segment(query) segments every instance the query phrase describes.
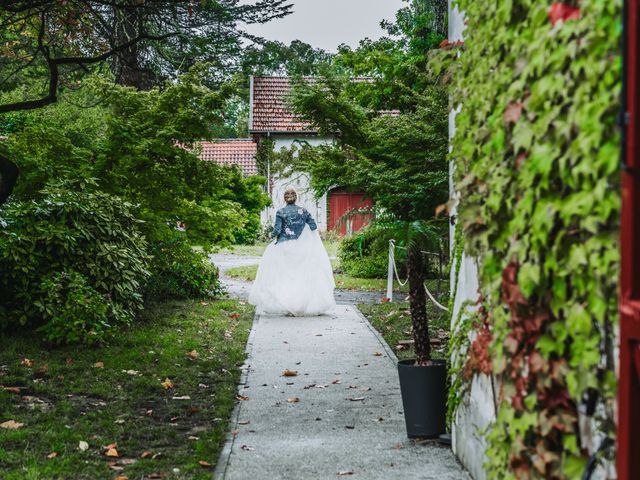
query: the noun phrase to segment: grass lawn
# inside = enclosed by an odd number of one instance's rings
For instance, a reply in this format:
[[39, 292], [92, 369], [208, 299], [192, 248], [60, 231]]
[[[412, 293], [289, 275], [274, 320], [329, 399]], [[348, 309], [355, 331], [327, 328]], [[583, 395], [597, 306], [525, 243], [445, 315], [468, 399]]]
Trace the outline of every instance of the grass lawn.
[[[336, 288], [344, 290], [358, 290], [367, 291], [386, 292], [386, 287], [387, 283], [386, 279], [369, 279], [352, 277], [346, 274], [336, 273], [334, 276], [336, 284]], [[246, 266], [229, 269], [224, 273], [230, 277], [237, 278], [246, 281], [254, 281], [257, 271], [257, 265]], [[408, 285], [399, 288], [396, 282], [393, 290], [408, 293]]]
[[[404, 345], [399, 342], [412, 339], [412, 326], [408, 302], [394, 302], [396, 303], [373, 304], [366, 304], [358, 305], [359, 309], [369, 320], [374, 327], [381, 333], [385, 340], [394, 351], [399, 359], [405, 359], [414, 358], [414, 350], [412, 345]], [[448, 313], [438, 308], [427, 299], [427, 314], [430, 321], [430, 333], [432, 341], [432, 349], [433, 357], [437, 359], [446, 359], [449, 326]]]
[[0, 478], [5, 480], [52, 479], [108, 479], [122, 475], [131, 479], [152, 478], [210, 478], [227, 430], [228, 419], [233, 409], [245, 346], [253, 316], [253, 308], [243, 302], [211, 300], [167, 303], [150, 308], [143, 319], [102, 348], [73, 347], [49, 348], [33, 336], [4, 335], [0, 340], [0, 424], [12, 420], [25, 425], [15, 429], [0, 428]]

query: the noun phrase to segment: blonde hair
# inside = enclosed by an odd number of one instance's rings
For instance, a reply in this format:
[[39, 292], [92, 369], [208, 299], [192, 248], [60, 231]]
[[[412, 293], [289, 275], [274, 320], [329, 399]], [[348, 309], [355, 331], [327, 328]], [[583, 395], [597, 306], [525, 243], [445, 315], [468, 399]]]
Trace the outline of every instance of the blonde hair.
[[297, 200], [297, 193], [294, 189], [290, 188], [291, 189], [287, 189], [284, 193], [284, 199], [287, 204], [294, 204]]

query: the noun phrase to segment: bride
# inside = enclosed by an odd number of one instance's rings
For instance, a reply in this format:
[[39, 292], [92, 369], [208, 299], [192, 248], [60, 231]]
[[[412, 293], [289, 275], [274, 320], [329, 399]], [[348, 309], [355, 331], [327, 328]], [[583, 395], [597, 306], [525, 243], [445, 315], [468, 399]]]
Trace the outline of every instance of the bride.
[[284, 193], [284, 199], [287, 205], [277, 212], [272, 236], [276, 240], [268, 245], [260, 262], [256, 278], [248, 301], [256, 307], [259, 313], [283, 314], [297, 316], [313, 316], [325, 314], [335, 306], [334, 292], [335, 284], [331, 264], [318, 232], [316, 223], [307, 210], [296, 205], [297, 193], [291, 188]]

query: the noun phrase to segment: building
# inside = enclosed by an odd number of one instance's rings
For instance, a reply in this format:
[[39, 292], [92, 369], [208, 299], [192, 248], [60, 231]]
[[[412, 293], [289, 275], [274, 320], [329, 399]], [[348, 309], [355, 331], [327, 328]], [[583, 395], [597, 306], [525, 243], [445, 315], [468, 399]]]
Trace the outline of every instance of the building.
[[256, 163], [257, 144], [251, 139], [223, 139], [214, 141], [199, 143], [200, 151], [199, 156], [200, 160], [213, 161], [221, 165], [238, 165], [246, 176], [258, 175], [257, 162]]
[[[305, 142], [313, 146], [325, 145], [333, 142], [333, 137], [321, 136], [315, 128], [298, 118], [287, 105], [287, 99], [291, 91], [290, 78], [277, 76], [251, 77], [250, 100], [249, 133], [256, 143], [269, 139], [273, 140], [275, 151], [285, 148], [289, 149], [298, 142]], [[262, 219], [263, 224], [268, 225], [273, 223], [276, 211], [284, 205], [283, 194], [286, 189], [293, 188], [298, 192], [298, 204], [307, 209], [316, 218], [320, 231], [336, 230], [343, 235], [359, 230], [368, 222], [369, 215], [359, 215], [342, 221], [338, 221], [346, 213], [354, 209], [371, 207], [373, 202], [362, 193], [352, 193], [336, 188], [317, 198], [311, 189], [309, 173], [303, 172], [295, 172], [286, 177], [268, 172], [268, 189], [273, 204], [263, 212]]]

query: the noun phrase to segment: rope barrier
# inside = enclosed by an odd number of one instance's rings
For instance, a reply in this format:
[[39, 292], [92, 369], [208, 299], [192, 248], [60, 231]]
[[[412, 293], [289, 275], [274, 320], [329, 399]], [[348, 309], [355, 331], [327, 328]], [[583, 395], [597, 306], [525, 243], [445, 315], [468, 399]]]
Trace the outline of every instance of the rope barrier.
[[[394, 238], [389, 241], [389, 257], [388, 268], [387, 291], [387, 299], [392, 302], [393, 298], [393, 277], [395, 276], [400, 286], [405, 286], [408, 282], [408, 277], [404, 282], [400, 280], [395, 255], [395, 248], [406, 248], [404, 247], [396, 247]], [[423, 285], [430, 300], [439, 308], [447, 312], [449, 311], [447, 307], [445, 307], [436, 300], [428, 288], [425, 281]], [[421, 252], [426, 254], [430, 254], [430, 252]]]

